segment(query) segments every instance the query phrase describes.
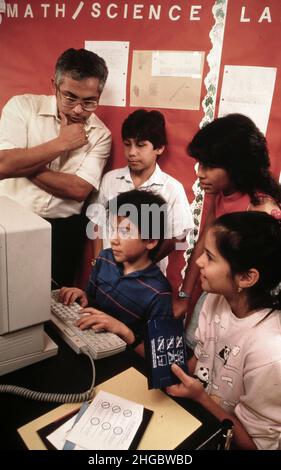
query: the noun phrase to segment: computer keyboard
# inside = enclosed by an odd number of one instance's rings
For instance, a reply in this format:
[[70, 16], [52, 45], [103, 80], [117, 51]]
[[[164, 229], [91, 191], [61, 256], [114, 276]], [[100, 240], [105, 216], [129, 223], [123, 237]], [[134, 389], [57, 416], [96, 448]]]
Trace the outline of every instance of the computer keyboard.
[[114, 334], [109, 332], [95, 333], [92, 329], [82, 330], [76, 326], [76, 320], [81, 317], [78, 312], [81, 308], [79, 304], [75, 302], [71, 305], [67, 306], [58, 301], [59, 294], [59, 290], [53, 290], [51, 298], [51, 320], [55, 326], [59, 334], [72, 349], [77, 353], [82, 353], [81, 348], [87, 348], [89, 354], [95, 359], [99, 359], [113, 355], [123, 351], [126, 347], [126, 343], [121, 338]]

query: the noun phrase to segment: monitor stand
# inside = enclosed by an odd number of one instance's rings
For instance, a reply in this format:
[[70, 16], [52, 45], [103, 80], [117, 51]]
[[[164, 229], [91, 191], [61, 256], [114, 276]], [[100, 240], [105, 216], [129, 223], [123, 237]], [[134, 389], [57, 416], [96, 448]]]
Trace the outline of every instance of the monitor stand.
[[43, 339], [44, 343], [42, 351], [36, 351], [29, 354], [26, 354], [5, 360], [0, 360], [0, 376], [21, 368], [25, 367], [31, 364], [35, 363], [53, 356], [58, 353], [58, 347], [50, 337], [43, 331]]

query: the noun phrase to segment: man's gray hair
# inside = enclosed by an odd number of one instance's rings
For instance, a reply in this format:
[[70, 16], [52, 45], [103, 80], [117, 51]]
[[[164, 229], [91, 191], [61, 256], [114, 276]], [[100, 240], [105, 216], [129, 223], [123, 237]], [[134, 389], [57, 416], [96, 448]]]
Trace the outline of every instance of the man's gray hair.
[[108, 69], [106, 63], [103, 58], [92, 52], [85, 49], [78, 49], [70, 48], [63, 52], [58, 59], [55, 68], [55, 84], [58, 88], [61, 84], [65, 75], [69, 76], [73, 79], [79, 81], [86, 78], [95, 78], [99, 80], [99, 92], [101, 93], [105, 85], [108, 74]]

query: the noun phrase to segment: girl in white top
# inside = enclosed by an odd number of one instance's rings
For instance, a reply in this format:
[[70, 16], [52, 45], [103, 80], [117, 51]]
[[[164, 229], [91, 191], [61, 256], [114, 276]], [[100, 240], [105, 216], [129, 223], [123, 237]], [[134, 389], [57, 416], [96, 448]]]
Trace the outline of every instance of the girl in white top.
[[189, 370], [193, 377], [188, 376], [176, 364], [172, 365], [173, 372], [181, 380], [180, 384], [170, 386], [167, 390], [170, 395], [190, 398], [198, 402], [220, 420], [231, 419], [234, 424], [233, 446], [244, 449], [281, 449], [281, 223], [268, 214], [260, 212], [238, 212], [225, 215], [216, 220], [207, 233], [204, 252], [197, 261], [201, 276], [202, 288], [209, 293], [200, 314], [199, 323], [196, 333], [198, 343], [195, 349], [195, 355], [189, 360]]

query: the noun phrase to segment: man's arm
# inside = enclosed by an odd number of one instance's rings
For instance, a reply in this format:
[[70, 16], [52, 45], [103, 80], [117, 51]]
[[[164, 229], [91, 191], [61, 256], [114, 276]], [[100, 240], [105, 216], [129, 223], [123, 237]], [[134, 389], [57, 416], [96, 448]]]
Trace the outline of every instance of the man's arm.
[[205, 227], [199, 238], [196, 243], [188, 262], [188, 266], [186, 270], [181, 289], [191, 297], [185, 298], [178, 298], [178, 297], [173, 300], [173, 312], [175, 317], [177, 318], [185, 315], [186, 311], [189, 315], [189, 307], [191, 303], [192, 296], [195, 286], [199, 280], [199, 269], [197, 265], [196, 266], [196, 261], [203, 252], [204, 243], [205, 235]]
[[[110, 192], [110, 178], [108, 178], [109, 174], [107, 172], [102, 178], [100, 186], [98, 193], [93, 194], [92, 202], [89, 206], [86, 214], [92, 222], [92, 235], [93, 237], [91, 245], [92, 245], [92, 250], [93, 258], [96, 259], [103, 248], [104, 240], [110, 240], [110, 234], [108, 231], [109, 227], [107, 210], [106, 210], [109, 199], [111, 199]], [[91, 208], [95, 208], [94, 210], [95, 211], [91, 212]]]
[[59, 135], [54, 139], [36, 146], [29, 148], [17, 148], [4, 150], [0, 150], [0, 179], [16, 177], [29, 176], [43, 168], [62, 153], [77, 149], [88, 143], [85, 130], [83, 124], [77, 123], [67, 125], [67, 118], [62, 114], [61, 126]]
[[48, 193], [53, 195], [58, 198], [75, 200], [81, 202], [85, 200], [93, 189], [92, 185], [83, 179], [78, 176], [71, 174], [51, 171], [51, 170], [46, 169], [42, 171], [29, 178], [31, 182], [32, 182], [42, 189]]

